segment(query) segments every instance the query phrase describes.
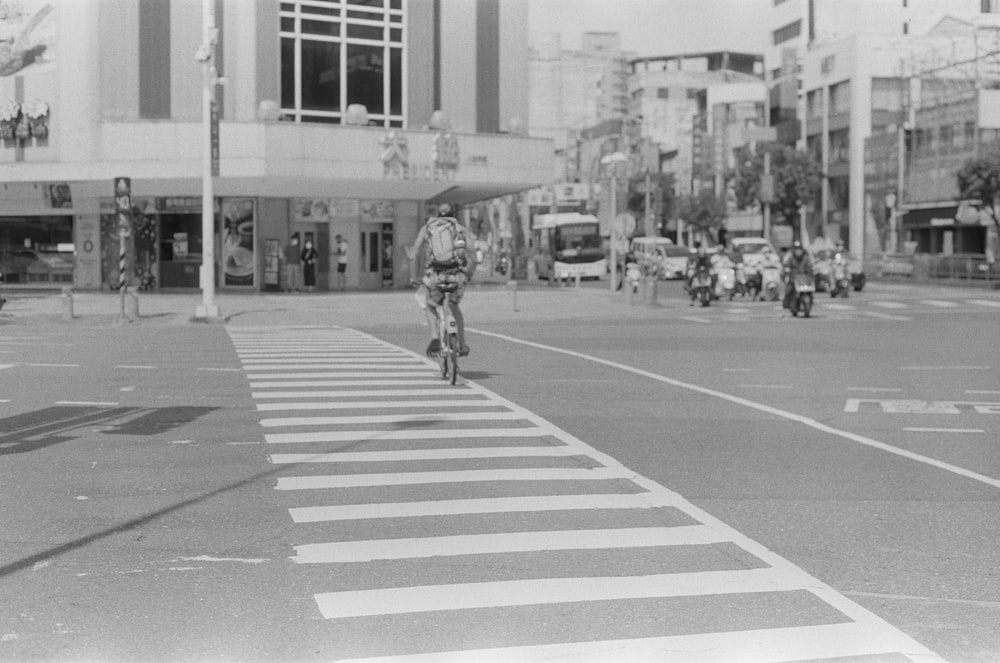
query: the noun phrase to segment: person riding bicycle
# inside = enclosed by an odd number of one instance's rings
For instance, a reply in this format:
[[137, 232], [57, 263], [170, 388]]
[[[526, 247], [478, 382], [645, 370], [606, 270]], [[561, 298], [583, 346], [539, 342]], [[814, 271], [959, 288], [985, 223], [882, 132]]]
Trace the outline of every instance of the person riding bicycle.
[[446, 203], [439, 206], [436, 216], [432, 216], [419, 231], [413, 246], [407, 248], [411, 274], [416, 274], [416, 259], [423, 253], [424, 270], [417, 296], [418, 303], [427, 304], [424, 308], [431, 330], [432, 338], [426, 350], [427, 356], [433, 356], [440, 351], [439, 326], [436, 308], [443, 303], [446, 296], [450, 298], [453, 314], [456, 322], [461, 356], [469, 355], [469, 349], [465, 341], [464, 317], [459, 306], [467, 284], [474, 272], [477, 264], [474, 253], [468, 250], [467, 230], [452, 215], [452, 207]]

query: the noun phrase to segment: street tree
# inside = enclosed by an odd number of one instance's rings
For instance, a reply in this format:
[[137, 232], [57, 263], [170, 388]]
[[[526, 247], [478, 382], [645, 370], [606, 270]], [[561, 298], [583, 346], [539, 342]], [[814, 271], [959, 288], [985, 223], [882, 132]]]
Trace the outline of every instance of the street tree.
[[725, 219], [727, 215], [727, 208], [725, 200], [715, 195], [714, 190], [705, 187], [695, 194], [682, 196], [678, 201], [676, 206], [678, 215], [686, 224], [694, 228], [696, 232], [707, 233], [720, 225]]
[[[668, 173], [651, 175], [649, 179], [652, 186], [649, 198], [653, 215], [657, 221], [656, 226], [657, 232], [662, 234], [664, 227], [663, 219], [670, 218], [675, 206], [674, 185], [674, 173]], [[646, 178], [643, 174], [630, 179], [627, 203], [627, 209], [638, 219], [644, 218], [646, 211], [646, 194], [645, 190]]]
[[995, 149], [981, 155], [967, 160], [956, 174], [959, 200], [975, 200], [990, 217], [1000, 233], [1000, 150]]
[[733, 185], [737, 207], [743, 211], [761, 205], [761, 182], [764, 171], [764, 155], [769, 152], [771, 156], [770, 172], [773, 178], [773, 196], [771, 207], [775, 222], [798, 227], [800, 207], [815, 204], [821, 195], [822, 171], [820, 164], [809, 154], [780, 143], [758, 143], [753, 151], [747, 146], [739, 148], [736, 154], [736, 166], [728, 175]]

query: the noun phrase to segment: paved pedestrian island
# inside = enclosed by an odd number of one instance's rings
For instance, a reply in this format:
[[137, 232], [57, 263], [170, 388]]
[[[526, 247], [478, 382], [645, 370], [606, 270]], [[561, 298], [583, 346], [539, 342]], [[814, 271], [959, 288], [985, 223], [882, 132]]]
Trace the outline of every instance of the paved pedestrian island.
[[823, 583], [661, 486], [522, 407], [470, 381], [452, 387], [440, 379], [436, 362], [347, 327], [317, 326], [227, 327], [251, 387], [271, 463], [282, 469], [273, 488], [298, 536], [286, 552], [306, 578], [316, 615], [330, 631], [331, 658], [404, 662], [529, 661], [719, 661], [868, 660], [940, 661], [932, 652]]

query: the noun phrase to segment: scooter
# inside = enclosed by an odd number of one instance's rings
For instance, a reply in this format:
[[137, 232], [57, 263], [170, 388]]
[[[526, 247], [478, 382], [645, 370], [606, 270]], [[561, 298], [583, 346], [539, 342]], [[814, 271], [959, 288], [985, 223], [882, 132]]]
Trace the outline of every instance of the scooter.
[[715, 289], [715, 297], [721, 300], [724, 296], [731, 300], [735, 294], [736, 284], [736, 276], [733, 264], [728, 260], [720, 260], [715, 266], [717, 278]]
[[708, 269], [701, 267], [695, 274], [692, 283], [692, 306], [695, 300], [699, 300], [703, 307], [708, 307], [713, 296], [711, 275]]
[[504, 276], [507, 272], [509, 264], [509, 259], [506, 253], [502, 253], [499, 258], [498, 263], [496, 268], [498, 273]]
[[[756, 301], [759, 297], [762, 290], [762, 278], [760, 268], [756, 265], [746, 265], [743, 267], [744, 291], [745, 296], [750, 297], [751, 301]], [[736, 278], [739, 284], [739, 271]]]
[[811, 315], [815, 286], [813, 278], [806, 274], [795, 274], [793, 283], [788, 286], [794, 288], [794, 292], [791, 303], [790, 310], [793, 316], [797, 316], [801, 312], [808, 319]]
[[642, 273], [638, 263], [629, 261], [626, 265], [624, 277], [625, 283], [625, 287], [630, 287], [633, 294], [637, 293], [639, 288], [639, 284], [642, 278]]
[[781, 271], [779, 267], [765, 264], [761, 268], [761, 280], [760, 297], [765, 300], [770, 301], [776, 301], [780, 298], [782, 289], [781, 278]]
[[836, 297], [839, 295], [845, 298], [849, 297], [849, 292], [851, 284], [850, 276], [847, 269], [847, 265], [841, 262], [835, 262], [832, 266], [830, 277], [830, 283], [829, 288], [831, 297]]

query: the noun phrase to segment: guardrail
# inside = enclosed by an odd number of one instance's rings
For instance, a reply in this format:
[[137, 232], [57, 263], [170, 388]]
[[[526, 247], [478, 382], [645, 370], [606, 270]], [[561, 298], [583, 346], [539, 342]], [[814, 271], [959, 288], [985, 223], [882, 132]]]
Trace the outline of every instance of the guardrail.
[[984, 254], [961, 254], [941, 255], [919, 254], [886, 254], [866, 261], [866, 272], [878, 278], [920, 281], [947, 281], [972, 282], [993, 287], [1000, 287], [1000, 268], [995, 261], [990, 262]]

